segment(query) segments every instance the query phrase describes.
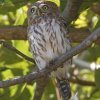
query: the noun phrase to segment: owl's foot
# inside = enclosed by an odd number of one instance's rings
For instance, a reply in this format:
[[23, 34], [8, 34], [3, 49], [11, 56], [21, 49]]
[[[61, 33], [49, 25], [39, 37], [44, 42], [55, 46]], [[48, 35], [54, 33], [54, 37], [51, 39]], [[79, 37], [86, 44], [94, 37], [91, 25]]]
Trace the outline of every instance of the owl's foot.
[[54, 71], [57, 70], [52, 67], [55, 63], [57, 60], [58, 59], [53, 59], [55, 60], [51, 60], [48, 64], [47, 68], [52, 69], [54, 69]]

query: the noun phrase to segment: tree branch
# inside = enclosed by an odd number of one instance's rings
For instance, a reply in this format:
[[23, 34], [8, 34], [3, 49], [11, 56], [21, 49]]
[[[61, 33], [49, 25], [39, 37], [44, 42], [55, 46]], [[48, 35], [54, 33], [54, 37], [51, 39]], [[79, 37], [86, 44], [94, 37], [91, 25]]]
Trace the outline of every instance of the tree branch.
[[77, 19], [78, 15], [78, 11], [80, 7], [83, 2], [83, 0], [67, 0], [67, 3], [65, 8], [62, 14], [62, 16], [66, 19], [66, 23], [69, 24], [73, 21]]
[[78, 59], [73, 57], [73, 63], [77, 66], [79, 67], [77, 68], [83, 69], [87, 69], [93, 71], [97, 68], [100, 68], [100, 64], [97, 64], [93, 62], [94, 63], [91, 63], [81, 60], [82, 59]]
[[[48, 66], [44, 69], [40, 71], [35, 70], [33, 73], [28, 74], [28, 75], [13, 79], [4, 81], [0, 81], [0, 88], [2, 88], [18, 84], [22, 83], [27, 82], [38, 79], [39, 78], [40, 78], [49, 74], [54, 70], [56, 70], [61, 64], [62, 66], [62, 62], [63, 63], [77, 54], [81, 52], [89, 46], [90, 46], [93, 41], [95, 41], [99, 36], [100, 38], [100, 28], [99, 28], [95, 30], [91, 35], [87, 37], [84, 41], [74, 48], [73, 48], [69, 51], [57, 59], [57, 61], [55, 61], [53, 65], [50, 65]], [[51, 66], [53, 67], [50, 67]]]
[[11, 40], [26, 40], [27, 38], [27, 27], [23, 26], [0, 26], [0, 39]]
[[95, 82], [91, 81], [84, 80], [79, 78], [70, 78], [70, 80], [69, 78], [70, 82], [78, 84], [84, 86], [96, 86]]
[[[0, 26], [0, 39], [11, 40], [26, 40], [27, 38], [27, 27], [25, 26]], [[81, 28], [80, 29], [72, 28], [70, 26], [69, 30], [69, 34], [71, 38], [72, 42], [79, 42], [83, 41], [86, 37], [90, 35], [91, 32], [87, 29]], [[96, 43], [100, 45], [100, 40], [99, 38], [96, 42]]]

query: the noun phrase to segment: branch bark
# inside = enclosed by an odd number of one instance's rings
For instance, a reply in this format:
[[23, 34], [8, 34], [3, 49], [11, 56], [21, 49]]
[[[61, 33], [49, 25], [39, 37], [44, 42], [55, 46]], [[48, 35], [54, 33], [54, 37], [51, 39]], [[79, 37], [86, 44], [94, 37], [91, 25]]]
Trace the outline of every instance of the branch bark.
[[26, 40], [27, 38], [27, 27], [23, 26], [0, 26], [0, 39], [11, 40]]
[[[25, 26], [0, 26], [0, 39], [11, 40], [26, 40], [27, 38], [27, 27]], [[79, 42], [83, 41], [86, 37], [90, 35], [91, 32], [87, 29], [81, 28], [80, 29], [72, 28], [70, 26], [69, 30], [69, 34], [71, 38], [72, 42]], [[96, 43], [100, 45], [100, 40], [99, 38], [96, 42]]]
[[[44, 69], [40, 71], [35, 70], [35, 71], [29, 74], [28, 75], [13, 79], [4, 81], [0, 81], [0, 88], [2, 88], [18, 84], [26, 82], [31, 82], [29, 81], [35, 80], [50, 74], [53, 70], [56, 70], [61, 64], [62, 66], [62, 62], [63, 63], [77, 54], [81, 52], [89, 46], [90, 46], [93, 41], [95, 41], [99, 36], [100, 38], [100, 28], [99, 28], [95, 30], [91, 35], [87, 37], [84, 41], [74, 48], [73, 48], [69, 51], [57, 59], [57, 61], [55, 61], [53, 65], [50, 65], [48, 66]], [[51, 66], [53, 67], [50, 67]]]
[[80, 7], [84, 0], [67, 0], [67, 3], [65, 8], [62, 14], [62, 15], [66, 20], [67, 25], [71, 23], [73, 21], [77, 19], [78, 15], [78, 11]]

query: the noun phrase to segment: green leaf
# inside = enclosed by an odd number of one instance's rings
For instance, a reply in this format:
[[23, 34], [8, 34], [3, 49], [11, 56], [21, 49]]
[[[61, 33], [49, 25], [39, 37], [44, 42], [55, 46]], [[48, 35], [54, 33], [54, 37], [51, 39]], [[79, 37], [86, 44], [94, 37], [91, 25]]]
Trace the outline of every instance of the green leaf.
[[96, 69], [95, 72], [95, 80], [97, 89], [99, 89], [100, 91], [100, 68], [98, 69]]
[[91, 99], [89, 100], [99, 100], [100, 98], [100, 91], [98, 90], [94, 90], [91, 95]]
[[59, 7], [60, 5], [60, 0], [49, 0], [53, 2], [55, 2]]
[[68, 0], [61, 0], [60, 5], [61, 11], [63, 11], [66, 5], [67, 1]]
[[53, 82], [50, 80], [48, 83], [43, 96], [42, 100], [57, 100], [57, 98], [55, 88]]
[[4, 3], [3, 0], [0, 4], [0, 13], [4, 14], [10, 12], [14, 12], [19, 8], [27, 4], [30, 0], [15, 0], [17, 1], [13, 0], [4, 0]]
[[84, 59], [86, 61], [92, 62], [97, 61], [98, 57], [100, 57], [100, 46], [94, 44], [89, 48], [87, 49], [89, 50], [84, 51], [84, 54], [82, 59]]
[[100, 27], [100, 17], [98, 17], [98, 21], [95, 26], [94, 29], [95, 29]]
[[4, 0], [0, 0], [0, 5], [3, 5], [4, 4]]

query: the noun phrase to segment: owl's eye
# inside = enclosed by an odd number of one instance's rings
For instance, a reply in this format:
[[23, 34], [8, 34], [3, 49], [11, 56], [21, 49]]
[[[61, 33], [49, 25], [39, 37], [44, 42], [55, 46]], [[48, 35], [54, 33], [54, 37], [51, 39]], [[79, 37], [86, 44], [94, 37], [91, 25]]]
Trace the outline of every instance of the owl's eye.
[[47, 5], [43, 5], [45, 6], [42, 6], [42, 8], [44, 11], [48, 10], [48, 6]]
[[31, 8], [31, 12], [34, 13], [35, 9], [36, 8]]

